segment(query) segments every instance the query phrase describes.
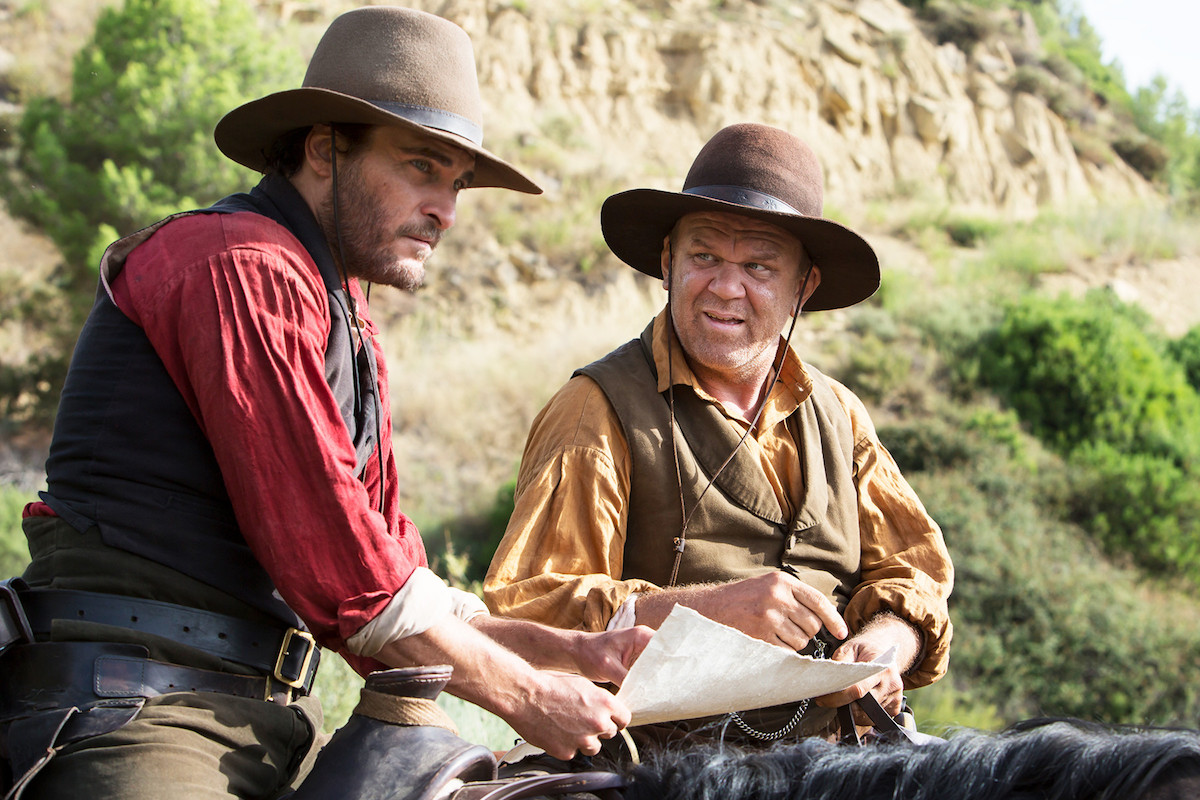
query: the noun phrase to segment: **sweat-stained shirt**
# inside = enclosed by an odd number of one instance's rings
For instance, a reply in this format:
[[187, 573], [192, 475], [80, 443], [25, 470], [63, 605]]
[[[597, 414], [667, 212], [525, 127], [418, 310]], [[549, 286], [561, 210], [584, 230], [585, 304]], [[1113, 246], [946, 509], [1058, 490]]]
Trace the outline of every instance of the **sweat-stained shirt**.
[[[495, 614], [525, 618], [562, 628], [604, 630], [629, 598], [659, 587], [638, 577], [622, 580], [632, 457], [620, 421], [601, 388], [587, 375], [576, 375], [559, 391], [533, 421], [517, 480], [514, 512], [484, 582], [484, 599]], [[940, 531], [877, 436], [865, 407], [853, 393], [832, 379], [829, 383], [849, 418], [855, 441], [854, 469], [861, 543], [861, 578], [843, 615], [853, 633], [879, 611], [889, 610], [917, 626], [924, 638], [924, 657], [905, 678], [910, 687], [926, 685], [946, 672], [952, 629], [946, 604], [953, 585], [953, 568]], [[767, 400], [757, 427], [742, 446], [754, 449], [785, 517], [789, 517], [804, 493], [798, 448], [787, 428], [787, 419], [808, 397], [812, 384], [798, 355], [788, 349], [779, 380]], [[741, 434], [750, 424], [735, 410], [724, 407], [699, 386], [663, 313], [654, 321], [653, 352], [660, 393], [667, 391], [669, 374], [677, 385], [691, 386], [701, 398], [720, 407], [727, 422]], [[703, 536], [703, 531], [689, 530], [689, 540]]]

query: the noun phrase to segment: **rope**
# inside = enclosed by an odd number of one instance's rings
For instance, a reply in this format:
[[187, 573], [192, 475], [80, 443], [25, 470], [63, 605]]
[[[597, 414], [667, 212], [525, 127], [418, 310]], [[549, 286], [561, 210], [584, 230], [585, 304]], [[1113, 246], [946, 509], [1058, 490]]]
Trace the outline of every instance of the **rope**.
[[458, 729], [448, 714], [433, 700], [428, 699], [396, 696], [363, 689], [360, 694], [360, 700], [353, 713], [388, 723], [411, 726], [434, 726], [446, 729], [458, 736]]

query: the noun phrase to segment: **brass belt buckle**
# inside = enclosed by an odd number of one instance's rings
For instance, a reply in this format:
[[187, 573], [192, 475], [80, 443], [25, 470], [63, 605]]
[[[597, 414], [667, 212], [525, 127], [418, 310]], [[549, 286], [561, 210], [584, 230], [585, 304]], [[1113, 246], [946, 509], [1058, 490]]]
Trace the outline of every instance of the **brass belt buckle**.
[[[293, 689], [303, 688], [314, 656], [318, 649], [314, 637], [306, 631], [294, 628], [288, 628], [284, 635], [273, 672], [273, 677]], [[282, 670], [293, 640], [298, 638], [306, 642], [306, 652], [296, 678], [285, 677]]]

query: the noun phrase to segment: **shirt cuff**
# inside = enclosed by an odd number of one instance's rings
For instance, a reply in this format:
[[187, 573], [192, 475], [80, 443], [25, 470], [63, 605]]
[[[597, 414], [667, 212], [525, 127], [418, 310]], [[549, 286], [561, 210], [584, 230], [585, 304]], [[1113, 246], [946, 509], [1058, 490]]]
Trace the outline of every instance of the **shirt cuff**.
[[616, 630], [635, 626], [636, 622], [636, 600], [640, 593], [633, 593], [626, 599], [607, 623], [606, 630]]
[[474, 594], [454, 587], [449, 587], [451, 606], [451, 612], [462, 621], [467, 622], [479, 615], [490, 613], [483, 600]]
[[356, 656], [373, 657], [391, 642], [422, 633], [451, 615], [458, 616], [457, 609], [465, 604], [443, 580], [426, 567], [418, 567], [380, 613], [346, 641], [347, 649]]

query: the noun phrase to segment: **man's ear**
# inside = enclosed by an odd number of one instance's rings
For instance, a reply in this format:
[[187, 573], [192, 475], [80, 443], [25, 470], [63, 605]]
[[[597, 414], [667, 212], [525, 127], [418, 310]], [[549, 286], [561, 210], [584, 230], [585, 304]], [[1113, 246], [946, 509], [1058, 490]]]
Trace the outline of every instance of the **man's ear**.
[[305, 140], [304, 151], [306, 164], [320, 177], [327, 178], [332, 175], [332, 161], [331, 154], [333, 138], [330, 126], [325, 124], [316, 124], [310, 130]]
[[669, 286], [672, 251], [670, 236], [664, 237], [662, 251], [660, 257], [660, 267], [662, 275], [662, 282], [663, 288], [669, 291]]
[[810, 268], [810, 273], [804, 287], [804, 293], [800, 307], [802, 310], [804, 302], [805, 304], [819, 286], [821, 281], [821, 273], [819, 268], [814, 262]]

